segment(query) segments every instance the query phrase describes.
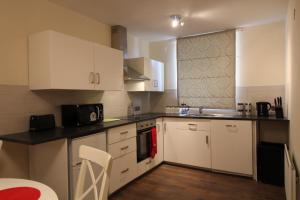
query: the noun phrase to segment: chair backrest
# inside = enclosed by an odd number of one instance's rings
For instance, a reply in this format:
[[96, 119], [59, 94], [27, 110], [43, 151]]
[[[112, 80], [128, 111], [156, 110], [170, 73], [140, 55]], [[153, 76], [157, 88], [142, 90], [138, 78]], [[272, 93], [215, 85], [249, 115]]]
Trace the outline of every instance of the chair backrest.
[[[75, 200], [84, 200], [90, 192], [93, 192], [94, 200], [107, 200], [108, 197], [109, 181], [111, 171], [112, 159], [111, 155], [103, 151], [89, 146], [81, 145], [79, 149], [79, 156], [82, 160], [82, 162], [79, 174], [75, 195]], [[85, 176], [87, 171], [89, 172], [92, 182], [90, 186], [84, 192]], [[103, 168], [97, 177], [95, 177], [93, 169], [91, 163], [95, 163]], [[99, 193], [98, 192], [97, 184], [99, 183], [102, 177], [102, 180]]]

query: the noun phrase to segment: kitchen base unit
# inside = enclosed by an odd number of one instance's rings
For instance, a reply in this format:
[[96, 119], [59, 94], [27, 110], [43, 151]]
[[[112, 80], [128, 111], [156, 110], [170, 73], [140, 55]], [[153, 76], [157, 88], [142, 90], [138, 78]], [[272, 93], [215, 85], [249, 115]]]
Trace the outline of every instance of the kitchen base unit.
[[198, 167], [205, 168], [211, 168], [210, 128], [210, 120], [184, 119], [164, 119], [164, 160], [168, 162], [176, 163]]
[[243, 175], [249, 176], [253, 176], [253, 140], [252, 121], [223, 120], [211, 120], [211, 141], [212, 169], [214, 170]]
[[[74, 199], [79, 173], [81, 166], [81, 161], [82, 161], [79, 157], [79, 149], [81, 145], [85, 145], [99, 149], [103, 151], [106, 151], [106, 134], [104, 133], [96, 133], [98, 134], [94, 134], [74, 139], [71, 140], [71, 145], [69, 145], [70, 157], [69, 155], [70, 171], [69, 170], [70, 177], [70, 185], [69, 187], [71, 199]], [[102, 168], [92, 163], [93, 170], [96, 176], [101, 172]], [[92, 182], [91, 178], [90, 178], [89, 174], [86, 174], [85, 185], [86, 187], [90, 185]], [[93, 196], [92, 192], [88, 195], [92, 195], [87, 197], [88, 199], [93, 197]]]
[[137, 151], [136, 132], [136, 123], [131, 124], [110, 129], [107, 131], [108, 143], [108, 153], [112, 155], [113, 159], [112, 164], [112, 169], [110, 179], [109, 193], [111, 194], [137, 177], [137, 154], [136, 149]]

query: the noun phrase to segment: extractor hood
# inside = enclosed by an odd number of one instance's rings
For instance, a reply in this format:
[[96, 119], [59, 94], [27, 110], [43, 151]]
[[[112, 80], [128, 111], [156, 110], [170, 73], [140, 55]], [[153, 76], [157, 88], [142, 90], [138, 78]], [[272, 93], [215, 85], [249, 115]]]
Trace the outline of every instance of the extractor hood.
[[[117, 26], [112, 26], [111, 31], [111, 42], [112, 48], [114, 48], [123, 51], [124, 59], [125, 59], [129, 58], [127, 56], [127, 29], [124, 27], [120, 25], [115, 25]], [[142, 74], [137, 71], [131, 67], [126, 65], [126, 61], [124, 60], [124, 80], [127, 81], [141, 81], [150, 80], [149, 78]]]
[[127, 81], [141, 81], [150, 80], [149, 78], [141, 74], [132, 68], [127, 66], [124, 66], [124, 80]]

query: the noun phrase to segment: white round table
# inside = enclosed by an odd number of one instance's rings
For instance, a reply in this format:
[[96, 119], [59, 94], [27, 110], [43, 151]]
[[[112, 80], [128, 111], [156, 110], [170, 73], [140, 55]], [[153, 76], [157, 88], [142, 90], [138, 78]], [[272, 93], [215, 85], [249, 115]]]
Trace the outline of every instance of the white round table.
[[0, 190], [11, 188], [20, 187], [30, 187], [38, 189], [40, 192], [41, 193], [40, 200], [58, 200], [58, 198], [56, 194], [51, 188], [46, 185], [39, 182], [23, 179], [5, 178], [0, 178]]

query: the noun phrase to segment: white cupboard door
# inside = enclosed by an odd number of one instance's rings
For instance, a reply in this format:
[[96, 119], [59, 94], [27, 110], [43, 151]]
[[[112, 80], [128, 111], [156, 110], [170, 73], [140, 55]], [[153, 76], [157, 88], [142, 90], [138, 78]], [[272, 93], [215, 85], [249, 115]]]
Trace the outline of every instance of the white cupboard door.
[[163, 147], [164, 143], [163, 138], [164, 140], [163, 135], [163, 126], [162, 119], [160, 118], [156, 120], [157, 137], [157, 153], [155, 157], [154, 158], [154, 165], [157, 165], [163, 162], [163, 153], [164, 149]]
[[253, 175], [252, 148], [252, 121], [240, 121], [220, 120], [212, 121], [212, 130], [211, 134], [212, 138], [211, 140], [212, 150], [212, 168], [216, 170], [224, 171], [242, 174], [249, 175]]
[[114, 49], [101, 45], [94, 44], [94, 48], [95, 76], [95, 89], [98, 90], [122, 90], [124, 86], [123, 75], [123, 54], [121, 51]]
[[160, 62], [155, 60], [151, 60], [152, 68], [152, 90], [155, 91], [164, 91], [164, 64]]
[[110, 194], [128, 183], [137, 177], [137, 156], [136, 152], [132, 152], [132, 153], [127, 154], [118, 158], [113, 160], [112, 163], [112, 168], [110, 180], [109, 192]]
[[93, 43], [79, 39], [74, 37], [59, 33], [51, 31], [50, 34], [50, 56], [49, 60], [50, 64], [50, 71], [51, 81], [50, 79], [52, 89], [74, 89], [89, 90], [94, 88], [93, 82], [94, 76], [93, 72], [94, 70], [93, 55]]
[[211, 168], [210, 145], [210, 135], [208, 131], [188, 130], [177, 129], [175, 124], [173, 127], [171, 123], [166, 123], [167, 126], [166, 129], [167, 130], [164, 136], [164, 160], [166, 161], [183, 164], [200, 167], [207, 168]]

